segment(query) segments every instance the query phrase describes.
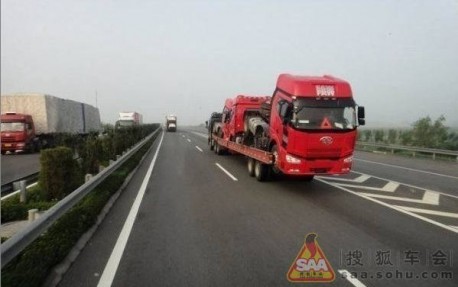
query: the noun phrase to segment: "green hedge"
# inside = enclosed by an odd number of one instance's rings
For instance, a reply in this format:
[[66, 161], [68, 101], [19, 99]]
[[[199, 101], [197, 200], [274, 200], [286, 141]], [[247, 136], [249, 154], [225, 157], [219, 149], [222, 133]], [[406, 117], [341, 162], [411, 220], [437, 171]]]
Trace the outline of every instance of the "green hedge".
[[79, 239], [96, 221], [99, 214], [109, 199], [120, 187], [129, 173], [137, 166], [142, 157], [151, 145], [154, 139], [152, 139], [119, 168], [114, 172], [53, 225], [48, 230], [45, 234], [41, 236], [31, 244], [6, 266], [2, 270], [1, 278], [2, 286], [22, 286], [26, 287], [41, 286], [53, 267], [64, 259]]

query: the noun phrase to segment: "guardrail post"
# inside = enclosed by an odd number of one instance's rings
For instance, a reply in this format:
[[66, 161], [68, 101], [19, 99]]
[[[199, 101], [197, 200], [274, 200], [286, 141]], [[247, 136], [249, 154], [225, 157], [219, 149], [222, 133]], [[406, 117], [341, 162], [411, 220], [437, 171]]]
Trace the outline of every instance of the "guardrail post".
[[110, 159], [109, 162], [110, 167], [113, 163], [114, 164], [115, 161]]
[[432, 159], [435, 160], [436, 159], [436, 155], [433, 151], [432, 155]]
[[32, 209], [28, 210], [28, 221], [31, 222], [35, 220], [36, 213], [38, 212], [38, 209]]
[[20, 191], [20, 201], [21, 203], [25, 203], [27, 199], [26, 192], [26, 182], [25, 180], [21, 180], [21, 182], [20, 180], [18, 184]]
[[119, 158], [122, 156], [120, 155], [116, 155], [116, 161], [120, 159]]
[[412, 153], [413, 158], [414, 156], [415, 158], [415, 154], [416, 154], [414, 150]]
[[93, 175], [91, 174], [86, 174], [85, 177], [85, 182], [86, 182], [90, 181], [93, 177]]
[[391, 149], [391, 154], [394, 154], [394, 149]]

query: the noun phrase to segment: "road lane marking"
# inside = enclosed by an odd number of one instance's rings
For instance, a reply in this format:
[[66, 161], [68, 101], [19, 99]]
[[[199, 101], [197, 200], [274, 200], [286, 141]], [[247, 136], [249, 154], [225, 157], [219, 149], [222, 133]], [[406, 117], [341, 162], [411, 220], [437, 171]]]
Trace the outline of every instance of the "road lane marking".
[[158, 156], [159, 151], [161, 147], [164, 136], [164, 132], [163, 132], [159, 143], [157, 149], [146, 174], [133, 204], [112, 252], [103, 272], [99, 282], [97, 286], [102, 287], [108, 287], [112, 285], [115, 276], [122, 256], [139, 210], [140, 205], [142, 201], [144, 195]]
[[389, 208], [400, 212], [411, 216], [426, 222], [428, 222], [437, 226], [448, 230], [458, 234], [458, 229], [453, 228], [448, 225], [438, 222], [417, 214], [403, 209], [398, 207], [384, 202], [371, 197], [366, 196], [358, 192], [353, 191], [347, 188], [340, 186], [336, 183], [329, 182], [323, 179], [317, 177], [316, 180], [326, 184], [347, 192], [357, 196]]
[[218, 163], [215, 163], [217, 167], [221, 169], [224, 172], [232, 179], [235, 181], [237, 181], [239, 180], [228, 171], [224, 168]]
[[389, 164], [382, 163], [366, 160], [359, 159], [355, 159], [353, 160], [359, 161], [376, 164], [385, 166], [408, 170], [417, 172], [429, 174], [439, 176], [451, 178], [456, 179], [458, 179], [458, 177], [454, 176], [446, 175], [433, 172], [432, 172], [421, 170], [410, 168], [400, 166]]
[[189, 139], [186, 140], [189, 142], [191, 142], [191, 140]]
[[363, 283], [356, 278], [353, 277], [349, 271], [345, 270], [338, 270], [339, 273], [343, 275], [343, 278], [347, 279], [350, 283], [356, 287], [367, 287]]
[[400, 184], [396, 182], [389, 181], [384, 187], [380, 188], [376, 187], [364, 186], [355, 185], [347, 184], [341, 184], [339, 183], [340, 186], [351, 187], [355, 188], [362, 189], [377, 191], [381, 191], [394, 193], [399, 186]]
[[199, 150], [200, 152], [204, 152], [203, 151], [200, 147], [196, 146], [195, 146], [197, 150]]
[[356, 183], [362, 183], [372, 177], [370, 176], [365, 174], [361, 174], [360, 176], [354, 179], [350, 179], [337, 177], [326, 177], [328, 178], [335, 181], [353, 182]]
[[185, 135], [182, 135], [183, 138], [185, 138]]
[[454, 218], [458, 218], [458, 213], [446, 212], [439, 211], [433, 210], [416, 208], [403, 206], [393, 205], [396, 207], [407, 211], [424, 214], [439, 216]]
[[[424, 187], [420, 187], [413, 185], [405, 183], [401, 183], [402, 185], [413, 188], [421, 190], [425, 190], [425, 188]], [[458, 198], [458, 196], [447, 193], [442, 192], [438, 191], [433, 191], [442, 195], [443, 195], [455, 198]], [[391, 180], [384, 178], [372, 175], [370, 175], [370, 177], [390, 182]], [[359, 172], [355, 171], [351, 171], [351, 173], [361, 174], [363, 175], [364, 173]], [[333, 179], [335, 178], [330, 178]], [[326, 178], [328, 178], [327, 176]]]
[[378, 194], [364, 193], [360, 193], [366, 196], [383, 199], [407, 202], [417, 203], [422, 204], [439, 205], [439, 194], [434, 192], [428, 191], [426, 191], [422, 199], [415, 199], [402, 197], [392, 196], [382, 195]]

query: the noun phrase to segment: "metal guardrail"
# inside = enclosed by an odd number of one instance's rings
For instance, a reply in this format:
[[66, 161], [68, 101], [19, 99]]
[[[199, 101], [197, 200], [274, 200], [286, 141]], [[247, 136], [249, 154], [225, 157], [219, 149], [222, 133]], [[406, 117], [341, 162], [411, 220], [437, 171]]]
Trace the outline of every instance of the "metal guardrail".
[[14, 183], [17, 182], [24, 180], [25, 180], [27, 185], [29, 185], [38, 181], [39, 172], [38, 172], [31, 174], [15, 180], [2, 185], [1, 186], [1, 195], [2, 197], [9, 194], [10, 193], [14, 192]]
[[375, 143], [362, 142], [358, 141], [356, 146], [383, 148], [391, 150], [391, 153], [394, 153], [395, 150], [398, 150], [411, 151], [413, 156], [415, 157], [416, 153], [425, 153], [432, 154], [433, 161], [434, 160], [436, 159], [436, 155], [440, 155], [455, 156], [458, 162], [458, 151], [447, 150], [427, 148], [417, 147], [406, 146], [396, 145], [385, 144]]
[[114, 171], [119, 167], [146, 143], [150, 139], [162, 130], [159, 126], [154, 132], [132, 148], [112, 164], [95, 176], [89, 181], [84, 184], [71, 193], [48, 210], [36, 220], [31, 223], [24, 229], [20, 231], [1, 245], [1, 266], [2, 268], [32, 242], [50, 227], [57, 220], [91, 191]]

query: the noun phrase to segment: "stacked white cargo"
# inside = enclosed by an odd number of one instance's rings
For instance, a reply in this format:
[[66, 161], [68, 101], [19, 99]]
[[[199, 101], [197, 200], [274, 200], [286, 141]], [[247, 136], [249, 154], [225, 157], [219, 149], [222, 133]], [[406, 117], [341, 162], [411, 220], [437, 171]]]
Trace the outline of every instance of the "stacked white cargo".
[[93, 106], [71, 100], [64, 99], [44, 94], [31, 94], [23, 94], [1, 95], [1, 113], [12, 112], [23, 114], [31, 115], [35, 125], [35, 130], [37, 135], [44, 134], [60, 133], [85, 134], [94, 131], [100, 131], [101, 127], [99, 110]]

